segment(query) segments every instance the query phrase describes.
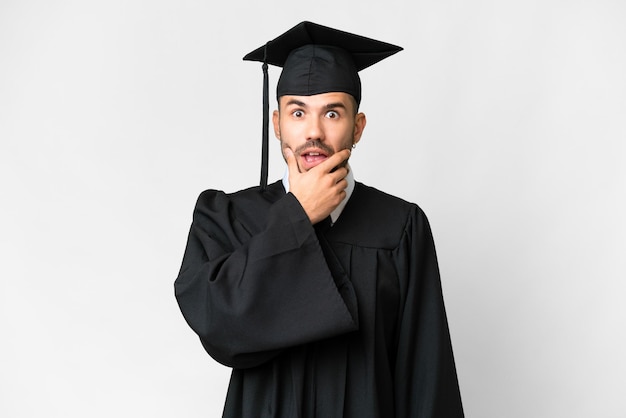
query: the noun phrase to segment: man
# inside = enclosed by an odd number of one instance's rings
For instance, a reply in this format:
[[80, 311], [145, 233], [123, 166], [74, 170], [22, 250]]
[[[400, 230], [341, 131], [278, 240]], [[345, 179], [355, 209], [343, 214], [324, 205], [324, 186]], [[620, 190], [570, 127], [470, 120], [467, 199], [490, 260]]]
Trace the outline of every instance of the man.
[[362, 96], [358, 71], [399, 51], [399, 47], [307, 22], [302, 23], [243, 58], [284, 67], [277, 86], [278, 108], [271, 119], [288, 168], [284, 180], [266, 185], [267, 160], [264, 156], [261, 186], [230, 194], [214, 190], [203, 191], [198, 200], [180, 273], [175, 284], [176, 296], [183, 315], [208, 352], [217, 361], [233, 368], [223, 417], [383, 418], [462, 417], [463, 413], [443, 301], [435, 251], [427, 219], [419, 207], [355, 181], [347, 162], [366, 125], [365, 115], [357, 110]]

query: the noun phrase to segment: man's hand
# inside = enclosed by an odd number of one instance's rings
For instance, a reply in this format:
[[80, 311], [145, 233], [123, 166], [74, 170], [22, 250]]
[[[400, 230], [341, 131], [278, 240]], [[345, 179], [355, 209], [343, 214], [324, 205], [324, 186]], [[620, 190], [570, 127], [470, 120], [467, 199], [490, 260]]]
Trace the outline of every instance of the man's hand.
[[296, 197], [313, 225], [324, 219], [339, 205], [346, 195], [347, 182], [346, 177], [348, 170], [343, 163], [350, 157], [350, 150], [344, 149], [334, 154], [318, 165], [305, 172], [299, 172], [298, 164], [292, 150], [288, 148], [285, 151], [285, 157], [288, 165], [290, 192]]

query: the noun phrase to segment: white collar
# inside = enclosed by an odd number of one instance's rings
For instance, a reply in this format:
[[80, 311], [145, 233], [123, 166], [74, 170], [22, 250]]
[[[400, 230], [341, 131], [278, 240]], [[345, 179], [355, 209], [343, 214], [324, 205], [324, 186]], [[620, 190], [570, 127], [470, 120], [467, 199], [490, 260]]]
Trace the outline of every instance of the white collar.
[[[337, 220], [341, 214], [353, 192], [355, 186], [355, 182], [351, 167], [348, 164], [348, 173], [346, 177], [347, 183], [346, 192], [346, 196], [338, 206], [332, 211], [330, 215], [333, 225]], [[283, 185], [285, 189], [286, 193], [288, 193], [290, 188], [289, 185], [289, 172], [287, 167], [282, 180]]]

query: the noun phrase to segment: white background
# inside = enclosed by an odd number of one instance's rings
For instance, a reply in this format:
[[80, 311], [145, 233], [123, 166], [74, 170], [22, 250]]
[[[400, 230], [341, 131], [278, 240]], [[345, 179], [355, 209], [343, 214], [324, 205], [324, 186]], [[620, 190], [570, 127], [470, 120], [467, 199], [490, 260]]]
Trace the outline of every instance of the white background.
[[[243, 55], [305, 19], [398, 44], [406, 50], [363, 72], [364, 96], [362, 107], [370, 122], [351, 162], [357, 179], [419, 204], [427, 212], [434, 231], [466, 416], [476, 418], [626, 417], [626, 256], [626, 4], [620, 0], [490, 0], [346, 1], [342, 2], [141, 0], [71, 1], [0, 0], [0, 417], [220, 417], [229, 371], [208, 357], [178, 311], [173, 291], [197, 194], [208, 187], [232, 191], [258, 183], [261, 121], [261, 70], [259, 64], [241, 61]], [[270, 180], [281, 177], [283, 169], [276, 141], [272, 140]], [[271, 70], [272, 85], [279, 74]]]

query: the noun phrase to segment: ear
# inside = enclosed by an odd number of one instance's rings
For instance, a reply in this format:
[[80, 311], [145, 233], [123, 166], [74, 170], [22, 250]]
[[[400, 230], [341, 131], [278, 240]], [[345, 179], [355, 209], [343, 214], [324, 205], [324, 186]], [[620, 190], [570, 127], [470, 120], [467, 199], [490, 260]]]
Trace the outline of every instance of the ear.
[[275, 135], [278, 140], [280, 140], [281, 139], [280, 132], [279, 118], [280, 118], [279, 112], [278, 110], [274, 110], [273, 112], [272, 119], [274, 130]]
[[355, 116], [355, 120], [353, 136], [353, 145], [357, 144], [360, 140], [364, 129], [365, 129], [366, 123], [367, 123], [365, 114], [363, 113], [359, 113]]

